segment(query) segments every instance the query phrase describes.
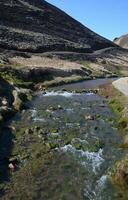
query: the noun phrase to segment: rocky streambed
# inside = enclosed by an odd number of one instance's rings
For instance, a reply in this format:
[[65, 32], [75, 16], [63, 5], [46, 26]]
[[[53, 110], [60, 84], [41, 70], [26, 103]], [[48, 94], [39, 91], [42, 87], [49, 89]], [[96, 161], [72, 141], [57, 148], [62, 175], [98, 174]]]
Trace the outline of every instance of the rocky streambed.
[[[66, 92], [63, 85], [63, 90], [59, 88], [55, 88], [48, 91], [44, 94], [43, 92], [38, 93], [28, 105], [28, 109], [19, 114], [17, 114], [10, 124], [13, 130], [13, 146], [11, 154], [10, 162], [14, 167], [10, 173], [10, 182], [8, 182], [3, 190], [5, 199], [35, 199], [56, 200], [60, 199], [65, 200], [71, 199], [92, 200], [116, 200], [121, 198], [121, 196], [111, 182], [111, 175], [113, 167], [117, 161], [123, 157], [124, 152], [120, 147], [121, 142], [121, 137], [116, 126], [115, 117], [108, 105], [107, 99], [99, 97], [97, 94], [84, 92], [81, 91], [82, 87], [78, 92], [73, 92], [73, 86], [71, 93], [71, 88], [66, 86]], [[74, 89], [74, 90], [78, 89], [76, 83]], [[82, 82], [83, 90], [85, 87]]]

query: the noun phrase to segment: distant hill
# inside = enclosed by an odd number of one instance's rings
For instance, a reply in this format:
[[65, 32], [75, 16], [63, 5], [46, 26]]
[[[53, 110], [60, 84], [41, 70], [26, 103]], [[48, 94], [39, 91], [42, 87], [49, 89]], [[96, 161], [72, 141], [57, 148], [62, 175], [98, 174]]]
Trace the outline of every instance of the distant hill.
[[109, 47], [115, 47], [116, 45], [110, 41], [100, 36], [84, 26], [82, 24], [75, 20], [64, 12], [54, 6], [43, 0], [0, 0], [0, 47], [8, 49], [19, 50], [31, 52], [42, 52], [55, 50], [58, 51], [67, 51], [84, 52], [84, 53]]
[[124, 48], [128, 49], [128, 34], [122, 36], [118, 38], [116, 38], [114, 39], [114, 43]]

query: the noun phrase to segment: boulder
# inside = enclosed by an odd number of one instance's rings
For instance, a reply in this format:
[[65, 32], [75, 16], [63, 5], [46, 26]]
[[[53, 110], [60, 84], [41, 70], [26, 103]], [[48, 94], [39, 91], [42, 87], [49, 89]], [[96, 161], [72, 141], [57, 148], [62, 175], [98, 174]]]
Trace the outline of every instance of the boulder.
[[8, 167], [11, 172], [15, 171], [15, 169], [16, 169], [14, 164], [10, 163], [9, 163]]

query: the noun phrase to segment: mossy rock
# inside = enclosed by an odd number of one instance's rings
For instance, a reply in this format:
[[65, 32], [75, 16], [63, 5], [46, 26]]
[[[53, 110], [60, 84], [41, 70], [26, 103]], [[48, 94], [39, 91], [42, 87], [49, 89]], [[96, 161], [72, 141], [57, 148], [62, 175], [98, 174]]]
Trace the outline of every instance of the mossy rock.
[[20, 98], [20, 96], [18, 92], [16, 91], [18, 90], [13, 90], [12, 92], [14, 99], [13, 105], [16, 110], [21, 110], [25, 107], [23, 102]]
[[74, 139], [74, 141], [73, 139], [71, 143], [73, 147], [79, 150], [82, 148], [82, 145], [80, 141], [78, 140], [80, 139]]

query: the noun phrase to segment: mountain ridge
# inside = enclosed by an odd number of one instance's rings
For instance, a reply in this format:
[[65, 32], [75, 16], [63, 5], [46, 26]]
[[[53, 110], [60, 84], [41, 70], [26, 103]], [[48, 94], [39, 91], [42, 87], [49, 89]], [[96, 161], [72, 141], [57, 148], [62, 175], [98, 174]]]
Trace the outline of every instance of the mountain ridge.
[[116, 47], [116, 45], [110, 41], [95, 33], [73, 18], [58, 8], [50, 4], [44, 0], [43, 1], [39, 0], [12, 0], [11, 2], [8, 0], [0, 0], [0, 28], [1, 32], [0, 37], [0, 46], [9, 49], [25, 51], [34, 52], [41, 52], [57, 50], [58, 51], [70, 51], [83, 52], [85, 53], [109, 47]]
[[123, 48], [124, 48], [128, 49], [128, 34], [126, 34], [119, 37], [120, 38], [115, 38], [114, 41], [114, 43], [122, 47]]

